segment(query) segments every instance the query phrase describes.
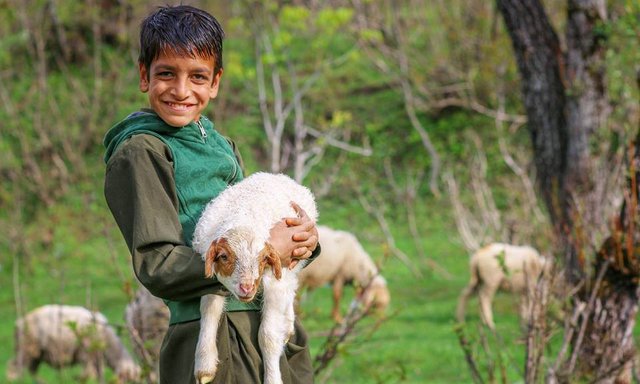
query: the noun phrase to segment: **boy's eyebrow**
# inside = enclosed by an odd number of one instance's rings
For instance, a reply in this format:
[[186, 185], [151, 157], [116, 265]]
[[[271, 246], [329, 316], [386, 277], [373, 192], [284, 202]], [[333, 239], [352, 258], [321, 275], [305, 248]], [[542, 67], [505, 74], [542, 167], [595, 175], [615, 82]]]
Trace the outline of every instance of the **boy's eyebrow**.
[[212, 72], [211, 68], [204, 66], [202, 67], [196, 68], [191, 72], [200, 73], [208, 73]]
[[[172, 65], [166, 64], [160, 64], [155, 67], [156, 71], [160, 71], [169, 70], [171, 71], [176, 69], [176, 67]], [[198, 73], [209, 73], [213, 71], [208, 67], [206, 66], [201, 66], [195, 68], [191, 70], [191, 72]]]

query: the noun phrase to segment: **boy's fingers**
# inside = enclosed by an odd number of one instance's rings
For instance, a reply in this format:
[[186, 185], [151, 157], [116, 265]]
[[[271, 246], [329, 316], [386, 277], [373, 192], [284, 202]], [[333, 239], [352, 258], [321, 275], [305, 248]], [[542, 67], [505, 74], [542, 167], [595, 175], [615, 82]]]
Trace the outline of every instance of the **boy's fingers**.
[[292, 201], [290, 203], [291, 206], [298, 215], [299, 217], [300, 215], [305, 213], [304, 211], [296, 202]]
[[295, 249], [293, 253], [293, 256], [295, 260], [305, 259], [309, 258], [312, 254], [312, 252], [309, 247], [300, 247], [296, 249]]
[[285, 223], [290, 227], [297, 227], [299, 226], [298, 230], [301, 231], [308, 231], [312, 229], [315, 225], [315, 222], [307, 218], [306, 219], [298, 218], [285, 218]]
[[305, 210], [296, 203], [292, 201], [290, 203], [292, 207], [297, 214], [298, 217], [304, 219], [308, 219], [308, 216]]
[[296, 226], [296, 233], [293, 234], [293, 238], [291, 238], [295, 241], [303, 241], [307, 239], [311, 236], [313, 236], [316, 234], [312, 230], [314, 226], [315, 225], [313, 221], [306, 223], [299, 224], [301, 225]]
[[289, 218], [285, 218], [284, 220], [287, 225], [288, 226], [292, 227], [293, 226], [297, 226], [303, 224], [303, 220], [301, 218], [295, 217], [287, 217]]
[[295, 234], [294, 236], [294, 240], [298, 242], [297, 243], [298, 248], [294, 251], [294, 255], [299, 256], [304, 255], [305, 252], [304, 252], [300, 250], [305, 249], [311, 251], [315, 250], [317, 246], [318, 241], [316, 236], [314, 235], [311, 236], [304, 240], [295, 240]]
[[292, 236], [292, 240], [298, 242], [303, 242], [311, 244], [317, 242], [318, 240], [317, 236], [311, 232], [309, 231], [305, 231], [307, 232], [297, 232]]

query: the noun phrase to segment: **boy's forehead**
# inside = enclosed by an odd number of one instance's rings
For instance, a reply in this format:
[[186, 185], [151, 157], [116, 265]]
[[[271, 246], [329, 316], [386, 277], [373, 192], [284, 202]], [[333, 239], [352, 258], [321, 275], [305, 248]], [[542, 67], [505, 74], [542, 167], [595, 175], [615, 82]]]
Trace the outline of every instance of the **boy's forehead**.
[[156, 66], [160, 65], [165, 66], [185, 66], [183, 65], [206, 67], [212, 69], [215, 67], [215, 58], [212, 56], [204, 56], [196, 53], [192, 54], [178, 52], [171, 50], [163, 50], [156, 56], [152, 62], [152, 66]]

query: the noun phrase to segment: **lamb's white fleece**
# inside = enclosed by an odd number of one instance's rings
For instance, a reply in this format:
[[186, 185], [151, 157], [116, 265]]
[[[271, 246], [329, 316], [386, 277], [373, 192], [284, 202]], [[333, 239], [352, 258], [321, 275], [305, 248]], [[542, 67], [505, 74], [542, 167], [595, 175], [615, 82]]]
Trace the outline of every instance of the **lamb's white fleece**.
[[[307, 262], [300, 262], [291, 270], [282, 267], [280, 279], [270, 267], [265, 268], [266, 254], [279, 267], [279, 257], [268, 243], [271, 227], [285, 217], [293, 217], [297, 215], [290, 203], [296, 202], [314, 222], [318, 215], [313, 195], [308, 189], [283, 174], [256, 173], [225, 190], [207, 205], [195, 229], [193, 241], [193, 248], [204, 257], [207, 266], [212, 265], [211, 270], [216, 277], [234, 296], [243, 301], [252, 301], [260, 284], [263, 292], [262, 317], [258, 337], [264, 365], [264, 383], [271, 384], [282, 383], [279, 361], [287, 340], [294, 331], [294, 301], [298, 284], [297, 274]], [[201, 300], [201, 327], [197, 346], [194, 375], [198, 384], [212, 382], [217, 370], [218, 354], [216, 340], [218, 324], [224, 310], [225, 297], [214, 295], [205, 295]], [[208, 258], [209, 248], [215, 251], [215, 259], [219, 258], [218, 243], [225, 243], [223, 271], [216, 271], [216, 262]]]
[[255, 240], [264, 243], [269, 237], [269, 231], [276, 222], [285, 217], [292, 217], [297, 216], [290, 203], [294, 201], [305, 210], [308, 216], [315, 221], [318, 216], [314, 197], [309, 189], [297, 183], [287, 175], [258, 172], [246, 178], [239, 183], [226, 189], [207, 205], [195, 229], [193, 240], [193, 247], [199, 254], [205, 254], [212, 241], [221, 237], [232, 228], [251, 228], [255, 235]]

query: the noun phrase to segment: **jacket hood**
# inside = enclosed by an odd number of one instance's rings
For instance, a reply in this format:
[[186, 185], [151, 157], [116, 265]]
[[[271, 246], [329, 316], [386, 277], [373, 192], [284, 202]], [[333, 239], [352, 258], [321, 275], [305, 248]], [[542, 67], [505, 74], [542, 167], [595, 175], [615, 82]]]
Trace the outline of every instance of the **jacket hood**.
[[104, 137], [103, 144], [106, 150], [104, 157], [105, 164], [109, 160], [116, 150], [125, 140], [138, 133], [148, 133], [156, 135], [167, 134], [175, 132], [176, 128], [167, 124], [156, 114], [153, 111], [144, 109], [131, 114], [111, 128]]

